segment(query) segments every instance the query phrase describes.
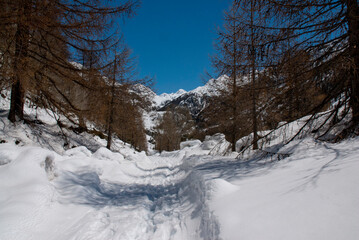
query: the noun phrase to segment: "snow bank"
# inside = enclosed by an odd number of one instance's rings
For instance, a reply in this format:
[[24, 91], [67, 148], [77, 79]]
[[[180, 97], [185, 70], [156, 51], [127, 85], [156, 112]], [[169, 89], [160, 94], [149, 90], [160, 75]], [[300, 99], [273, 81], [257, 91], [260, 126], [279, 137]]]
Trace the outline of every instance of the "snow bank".
[[190, 140], [182, 142], [181, 141], [180, 147], [182, 151], [183, 152], [184, 152], [186, 156], [197, 155], [205, 155], [222, 156], [229, 155], [230, 151], [230, 143], [225, 139], [225, 135], [223, 134], [218, 133], [212, 136], [206, 136], [204, 141], [202, 142], [198, 140]]
[[45, 159], [49, 156], [54, 157], [54, 153], [38, 148], [23, 147], [21, 148], [8, 144], [2, 144], [0, 148], [0, 155], [3, 156], [5, 152], [8, 157], [9, 163], [0, 167], [0, 239], [31, 239], [34, 233], [40, 231], [39, 226], [46, 218], [48, 209], [51, 208], [54, 198], [54, 190], [48, 178], [45, 168]]
[[256, 239], [277, 239], [359, 239], [359, 191], [357, 186], [359, 182], [359, 138], [336, 145], [316, 142], [310, 139], [295, 142], [287, 148], [292, 148], [293, 154], [288, 158], [277, 163], [273, 163], [257, 166], [257, 170], [253, 167], [239, 172], [228, 183], [223, 180], [214, 182], [215, 192], [210, 207], [218, 217], [221, 227], [221, 236], [225, 239]]
[[86, 147], [82, 146], [78, 147], [76, 147], [68, 150], [64, 152], [64, 155], [67, 156], [77, 156], [90, 157], [92, 155], [91, 151], [89, 151]]
[[180, 144], [180, 149], [189, 148], [197, 147], [198, 146], [202, 144], [203, 143], [199, 140], [190, 140], [182, 142]]
[[102, 147], [101, 147], [93, 154], [93, 158], [94, 157], [101, 160], [117, 161], [120, 162], [124, 160], [124, 156], [119, 153], [113, 152], [106, 148]]
[[212, 136], [206, 136], [204, 141], [201, 147], [204, 150], [210, 150], [209, 154], [212, 155], [221, 155], [223, 156], [229, 154], [230, 150], [230, 143], [225, 139], [225, 135], [223, 134], [218, 133]]

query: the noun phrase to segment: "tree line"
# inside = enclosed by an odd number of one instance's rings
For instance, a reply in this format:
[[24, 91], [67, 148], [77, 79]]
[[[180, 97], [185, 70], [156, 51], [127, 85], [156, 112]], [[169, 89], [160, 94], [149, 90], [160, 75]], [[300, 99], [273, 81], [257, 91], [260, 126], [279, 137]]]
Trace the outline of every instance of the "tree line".
[[[351, 118], [344, 129], [331, 140], [337, 140], [354, 133], [358, 134], [359, 115], [359, 75], [358, 71], [359, 61], [359, 10], [358, 1], [354, 0], [331, 1], [313, 0], [304, 1], [288, 0], [272, 0], [268, 1], [258, 0], [234, 0], [229, 10], [225, 12], [224, 25], [218, 31], [218, 37], [216, 47], [218, 53], [211, 57], [213, 65], [218, 75], [227, 74], [228, 78], [226, 90], [221, 92], [220, 96], [212, 99], [212, 103], [203, 117], [205, 123], [211, 126], [217, 125], [217, 130], [225, 132], [235, 151], [235, 142], [241, 137], [253, 133], [252, 144], [253, 149], [258, 149], [259, 131], [275, 128], [281, 120], [289, 122], [307, 115], [312, 115], [309, 121], [313, 120], [320, 111], [329, 110], [325, 122], [329, 122], [322, 136], [345, 118]], [[332, 108], [328, 109], [331, 104]]]
[[[320, 112], [326, 111], [324, 122], [312, 132], [320, 132], [319, 137], [337, 141], [353, 134], [358, 135], [359, 113], [359, 5], [357, 0], [309, 0], [305, 1], [289, 0], [233, 0], [229, 9], [224, 13], [224, 25], [218, 29], [215, 47], [217, 53], [210, 57], [217, 76], [227, 76], [227, 80], [223, 82], [226, 86], [218, 89], [219, 95], [208, 99], [209, 103], [197, 119], [197, 131], [193, 131], [191, 136], [199, 138], [219, 132], [225, 133], [227, 140], [232, 143], [232, 151], [236, 150], [236, 140], [252, 133], [251, 147], [258, 150], [258, 141], [265, 136], [258, 134], [263, 130], [275, 129], [281, 121], [290, 122], [307, 115], [311, 116], [305, 125], [314, 121]], [[340, 124], [344, 127], [332, 136], [327, 133]]]
[[[11, 122], [28, 121], [24, 108], [25, 102], [29, 100], [32, 106], [44, 108], [58, 116], [64, 116], [73, 124], [72, 128], [77, 131], [92, 131], [107, 139], [107, 147], [111, 148], [112, 137], [115, 134], [140, 150], [146, 150], [146, 139], [140, 110], [146, 106], [146, 101], [133, 88], [135, 84], [147, 81], [135, 79], [135, 60], [131, 56], [131, 52], [124, 42], [115, 20], [133, 16], [140, 3], [136, 0], [111, 1], [89, 0], [75, 0], [71, 1], [61, 0], [1, 0], [0, 5], [0, 69], [0, 89], [8, 89], [10, 93], [10, 106], [8, 118]], [[62, 121], [57, 117], [59, 127], [66, 127]], [[90, 125], [96, 126], [92, 129], [88, 129]]]

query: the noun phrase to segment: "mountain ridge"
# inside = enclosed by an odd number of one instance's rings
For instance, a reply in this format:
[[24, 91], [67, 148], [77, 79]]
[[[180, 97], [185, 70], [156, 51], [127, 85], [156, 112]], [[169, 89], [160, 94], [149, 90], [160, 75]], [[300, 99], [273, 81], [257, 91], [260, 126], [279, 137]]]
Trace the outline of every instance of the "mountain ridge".
[[174, 93], [163, 93], [159, 95], [154, 95], [152, 99], [152, 105], [154, 110], [161, 111], [165, 111], [172, 108], [179, 106], [188, 108], [189, 112], [193, 117], [197, 117], [199, 114], [206, 106], [208, 98], [219, 95], [219, 90], [224, 88], [228, 79], [228, 76], [224, 75], [216, 79], [212, 78], [204, 85], [196, 88], [190, 91], [186, 91], [181, 89]]

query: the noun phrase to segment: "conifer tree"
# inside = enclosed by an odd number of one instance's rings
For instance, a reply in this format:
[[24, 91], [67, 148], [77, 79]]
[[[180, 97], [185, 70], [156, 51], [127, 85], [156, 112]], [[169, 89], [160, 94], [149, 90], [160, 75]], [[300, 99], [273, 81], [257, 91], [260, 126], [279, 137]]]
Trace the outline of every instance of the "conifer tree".
[[265, 47], [265, 42], [267, 38], [264, 28], [257, 28], [258, 25], [266, 26], [266, 16], [262, 7], [263, 1], [259, 0], [242, 0], [240, 1], [233, 1], [231, 8], [225, 15], [225, 19], [224, 30], [219, 32], [219, 43], [217, 46], [218, 55], [212, 58], [215, 67], [220, 74], [227, 74], [229, 78], [231, 93], [231, 106], [232, 112], [228, 118], [231, 122], [232, 128], [231, 138], [232, 150], [235, 150], [235, 143], [239, 137], [239, 122], [243, 123], [248, 121], [239, 120], [239, 118], [248, 118], [248, 111], [244, 108], [248, 106], [248, 97], [244, 103], [239, 101], [239, 92], [242, 91], [241, 95], [245, 96], [244, 90], [250, 93], [251, 104], [250, 105], [251, 119], [250, 123], [253, 134], [253, 150], [258, 148], [259, 113], [258, 106], [258, 90], [259, 88], [257, 83], [259, 74], [265, 67], [266, 54]]
[[[215, 114], [217, 117], [217, 122], [227, 126], [222, 129], [222, 131], [226, 132], [229, 136], [233, 151], [235, 151], [235, 144], [239, 137], [239, 127], [238, 120], [240, 112], [239, 111], [239, 95], [238, 86], [241, 81], [240, 74], [243, 69], [241, 59], [243, 56], [243, 50], [240, 37], [240, 27], [237, 21], [239, 10], [237, 6], [233, 5], [225, 14], [224, 20], [225, 22], [223, 28], [218, 30], [218, 41], [216, 45], [216, 49], [218, 53], [211, 58], [214, 67], [218, 75], [229, 76], [224, 83], [227, 87], [218, 89], [221, 97], [217, 99], [224, 105], [227, 107], [223, 108], [217, 108], [216, 111], [220, 111], [224, 114]], [[219, 116], [226, 116], [226, 118], [221, 120]], [[216, 103], [212, 101], [212, 105]], [[225, 113], [222, 111], [229, 111]]]
[[186, 140], [192, 134], [194, 125], [192, 118], [188, 110], [182, 107], [178, 107], [173, 109], [168, 109], [163, 115], [156, 129], [155, 138], [156, 144], [155, 148], [160, 151], [171, 151], [179, 149], [181, 141]]
[[[341, 107], [349, 104], [352, 114], [350, 127], [343, 131], [343, 135], [346, 135], [354, 130], [359, 124], [359, 57], [359, 4], [357, 0], [350, 0], [336, 1], [312, 0], [306, 1], [286, 0], [282, 1], [272, 0], [267, 3], [271, 11], [271, 19], [275, 23], [271, 29], [271, 31], [279, 33], [274, 45], [290, 40], [296, 42], [288, 50], [291, 54], [291, 58], [298, 58], [297, 53], [305, 52], [311, 57], [308, 61], [311, 66], [312, 73], [316, 79], [315, 85], [320, 86], [327, 95], [320, 104], [313, 108], [313, 112], [321, 111], [325, 105], [330, 103], [333, 99], [341, 99], [336, 107], [330, 111], [336, 115], [333, 119], [342, 117], [337, 116]], [[280, 34], [280, 32], [286, 32], [286, 34]], [[295, 51], [299, 49], [302, 51]]]
[[[75, 83], [79, 87], [86, 87], [86, 81], [81, 76], [81, 69], [70, 62], [77, 61], [82, 52], [90, 50], [99, 53], [104, 53], [117, 41], [115, 31], [111, 30], [113, 23], [112, 18], [132, 14], [134, 9], [138, 6], [138, 1], [123, 1], [116, 6], [107, 1], [92, 0], [88, 1], [77, 0], [72, 2], [57, 0], [53, 1], [41, 0], [36, 1], [28, 0], [5, 0], [1, 3], [4, 7], [0, 17], [2, 21], [1, 26], [1, 35], [6, 34], [9, 40], [5, 44], [1, 44], [0, 52], [5, 55], [7, 65], [12, 87], [11, 92], [11, 105], [8, 119], [13, 122], [24, 119], [23, 110], [24, 100], [31, 92], [35, 92], [37, 86], [49, 86], [51, 90], [41, 89], [42, 96], [46, 99], [47, 103], [58, 109], [62, 109], [65, 105], [75, 111], [81, 111], [80, 107], [71, 101], [62, 88], [64, 81]], [[40, 79], [48, 84], [40, 84], [33, 79]], [[57, 94], [49, 93], [54, 90]], [[5, 68], [1, 67], [3, 73]]]

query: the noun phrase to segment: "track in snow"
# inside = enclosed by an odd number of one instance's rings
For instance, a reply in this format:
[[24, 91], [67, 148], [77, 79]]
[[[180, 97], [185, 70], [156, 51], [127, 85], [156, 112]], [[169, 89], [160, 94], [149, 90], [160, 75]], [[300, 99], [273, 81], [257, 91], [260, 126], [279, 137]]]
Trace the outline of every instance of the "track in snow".
[[[63, 172], [57, 181], [56, 185], [60, 195], [58, 200], [65, 204], [75, 204], [89, 206], [95, 210], [73, 225], [72, 229], [68, 229], [70, 239], [86, 239], [85, 237], [97, 239], [212, 239], [219, 239], [219, 226], [214, 216], [210, 213], [206, 204], [207, 194], [206, 187], [201, 175], [188, 164], [184, 163], [174, 167], [161, 166], [153, 169], [141, 169], [143, 176], [138, 176], [148, 184], [120, 184], [103, 181], [96, 172]], [[175, 180], [166, 184], [147, 183], [159, 178], [171, 178]]]

